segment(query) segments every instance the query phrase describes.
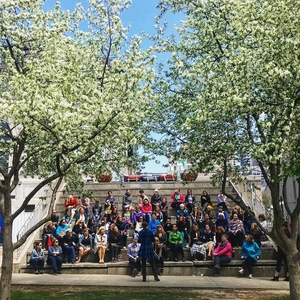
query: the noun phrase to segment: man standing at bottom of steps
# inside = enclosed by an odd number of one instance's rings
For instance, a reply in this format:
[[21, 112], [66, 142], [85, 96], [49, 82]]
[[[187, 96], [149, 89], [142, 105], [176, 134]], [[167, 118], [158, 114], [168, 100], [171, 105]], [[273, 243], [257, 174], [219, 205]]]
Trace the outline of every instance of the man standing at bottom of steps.
[[157, 271], [155, 263], [155, 256], [153, 246], [154, 241], [155, 241], [153, 233], [148, 229], [148, 225], [147, 222], [143, 222], [142, 225], [142, 230], [140, 231], [138, 241], [141, 245], [139, 252], [139, 256], [142, 260], [142, 268], [143, 282], [146, 282], [146, 260], [149, 259], [152, 269], [155, 281], [160, 281], [160, 280], [157, 275]]

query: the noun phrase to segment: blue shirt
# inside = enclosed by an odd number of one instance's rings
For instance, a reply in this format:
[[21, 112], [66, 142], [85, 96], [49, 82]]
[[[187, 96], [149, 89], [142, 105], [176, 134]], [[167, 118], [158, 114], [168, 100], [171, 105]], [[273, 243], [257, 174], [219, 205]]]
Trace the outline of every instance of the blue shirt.
[[160, 223], [158, 220], [150, 220], [149, 224], [148, 225], [149, 231], [150, 231], [154, 234], [156, 231], [157, 226], [161, 224]]
[[246, 260], [247, 257], [252, 257], [256, 262], [258, 258], [261, 254], [261, 251], [257, 243], [255, 242], [249, 242], [245, 241], [242, 246], [242, 254]]
[[127, 254], [129, 258], [133, 258], [138, 257], [138, 253], [140, 249], [141, 244], [137, 243], [136, 244], [132, 242], [132, 243], [129, 244], [127, 248]]

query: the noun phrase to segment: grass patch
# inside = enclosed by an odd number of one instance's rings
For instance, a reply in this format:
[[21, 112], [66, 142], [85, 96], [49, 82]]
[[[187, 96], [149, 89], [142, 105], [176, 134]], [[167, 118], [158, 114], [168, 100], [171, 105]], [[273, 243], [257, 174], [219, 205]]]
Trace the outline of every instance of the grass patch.
[[13, 286], [11, 300], [83, 300], [81, 299], [96, 300], [102, 299], [109, 300], [168, 300], [170, 299], [175, 300], [179, 299], [192, 300], [210, 300], [215, 299], [230, 300], [234, 299], [247, 300], [291, 300], [288, 296], [272, 293], [272, 291], [264, 290], [259, 291], [227, 289], [210, 289], [199, 289], [171, 288], [141, 287], [137, 285], [135, 286], [122, 287], [68, 286]]
[[202, 299], [197, 297], [200, 296], [192, 292], [182, 291], [183, 292], [173, 291], [165, 291], [161, 290], [157, 291], [150, 291], [145, 290], [144, 292], [139, 291], [133, 291], [131, 286], [128, 291], [121, 290], [121, 291], [117, 289], [113, 290], [109, 289], [109, 290], [100, 287], [96, 290], [84, 291], [47, 291], [13, 291], [11, 299], [14, 300], [58, 300], [56, 299], [65, 300], [80, 300], [84, 299], [95, 300], [103, 299], [112, 300], [141, 300], [141, 298], [144, 300], [158, 300], [180, 299], [180, 298], [187, 299]]

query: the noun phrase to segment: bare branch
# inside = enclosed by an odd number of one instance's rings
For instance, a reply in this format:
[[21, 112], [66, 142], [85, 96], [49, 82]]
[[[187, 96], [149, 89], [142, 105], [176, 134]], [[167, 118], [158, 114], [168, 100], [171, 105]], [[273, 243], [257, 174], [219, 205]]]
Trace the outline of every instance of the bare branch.
[[58, 189], [60, 186], [62, 182], [64, 177], [62, 176], [61, 175], [56, 183], [54, 188], [52, 192], [50, 203], [48, 211], [48, 215], [49, 214], [52, 212], [55, 202], [58, 190]]
[[13, 250], [14, 250], [20, 247], [33, 232], [48, 221], [51, 220], [51, 215], [49, 214], [44, 218], [42, 219], [28, 230], [17, 242], [13, 244]]
[[12, 219], [14, 219], [25, 209], [29, 202], [36, 193], [42, 188], [46, 185], [58, 178], [61, 176], [57, 173], [56, 173], [54, 174], [40, 182], [26, 197], [22, 204], [12, 215]]
[[6, 37], [6, 43], [7, 43], [10, 54], [14, 61], [15, 65], [16, 68], [19, 73], [23, 73], [22, 72], [19, 65], [17, 61], [13, 50], [13, 46], [11, 44], [8, 37], [7, 39]]
[[224, 159], [223, 164], [224, 169], [223, 171], [222, 186], [222, 192], [226, 191], [225, 190], [227, 179], [228, 174], [227, 161], [228, 160]]
[[290, 214], [290, 217], [292, 213], [288, 204], [287, 197], [287, 188], [286, 190], [287, 182], [288, 178], [286, 176], [283, 180], [282, 187], [282, 196], [285, 208], [289, 216]]

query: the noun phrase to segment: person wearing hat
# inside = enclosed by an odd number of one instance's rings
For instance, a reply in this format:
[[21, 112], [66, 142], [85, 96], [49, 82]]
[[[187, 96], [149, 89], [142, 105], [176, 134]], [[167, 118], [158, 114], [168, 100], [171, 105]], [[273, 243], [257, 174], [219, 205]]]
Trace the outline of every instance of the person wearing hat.
[[209, 204], [206, 208], [206, 211], [204, 213], [209, 215], [209, 217], [212, 221], [215, 217], [215, 215], [213, 211], [212, 212], [213, 207], [210, 205]]
[[191, 232], [190, 231], [190, 226], [189, 215], [190, 215], [188, 211], [185, 206], [185, 204], [181, 203], [179, 206], [179, 208], [176, 213], [176, 218], [178, 222], [179, 218], [179, 217], [183, 216], [185, 219], [185, 220], [187, 227], [187, 233]]
[[138, 256], [141, 244], [139, 243], [138, 242], [138, 234], [135, 234], [133, 239], [132, 243], [129, 244], [127, 248], [127, 254], [129, 261], [129, 263], [132, 269], [132, 277], [136, 277], [137, 274], [141, 272], [141, 263], [139, 255]]
[[151, 197], [151, 203], [153, 207], [153, 209], [156, 205], [160, 205], [162, 201], [162, 198], [160, 194], [159, 195], [159, 191], [160, 190], [156, 189], [155, 188], [154, 193]]
[[226, 212], [224, 212], [222, 206], [219, 206], [215, 216], [216, 221], [219, 217], [218, 218], [219, 213], [223, 213], [224, 219], [228, 220], [228, 216]]
[[62, 248], [64, 256], [64, 262], [66, 263], [70, 262], [73, 264], [75, 264], [76, 258], [75, 259], [76, 245], [75, 237], [72, 233], [72, 229], [68, 228], [70, 229], [67, 229], [66, 233], [63, 237], [63, 246]]
[[101, 226], [95, 236], [94, 243], [94, 250], [95, 254], [96, 252], [98, 253], [99, 263], [102, 264], [104, 263], [105, 253], [106, 250], [108, 245], [108, 239], [106, 234], [105, 233], [105, 227], [103, 226]]
[[223, 212], [219, 212], [218, 215], [218, 217], [216, 221], [216, 227], [221, 226], [224, 228], [226, 233], [228, 232], [228, 221], [229, 220], [225, 219], [225, 216]]

